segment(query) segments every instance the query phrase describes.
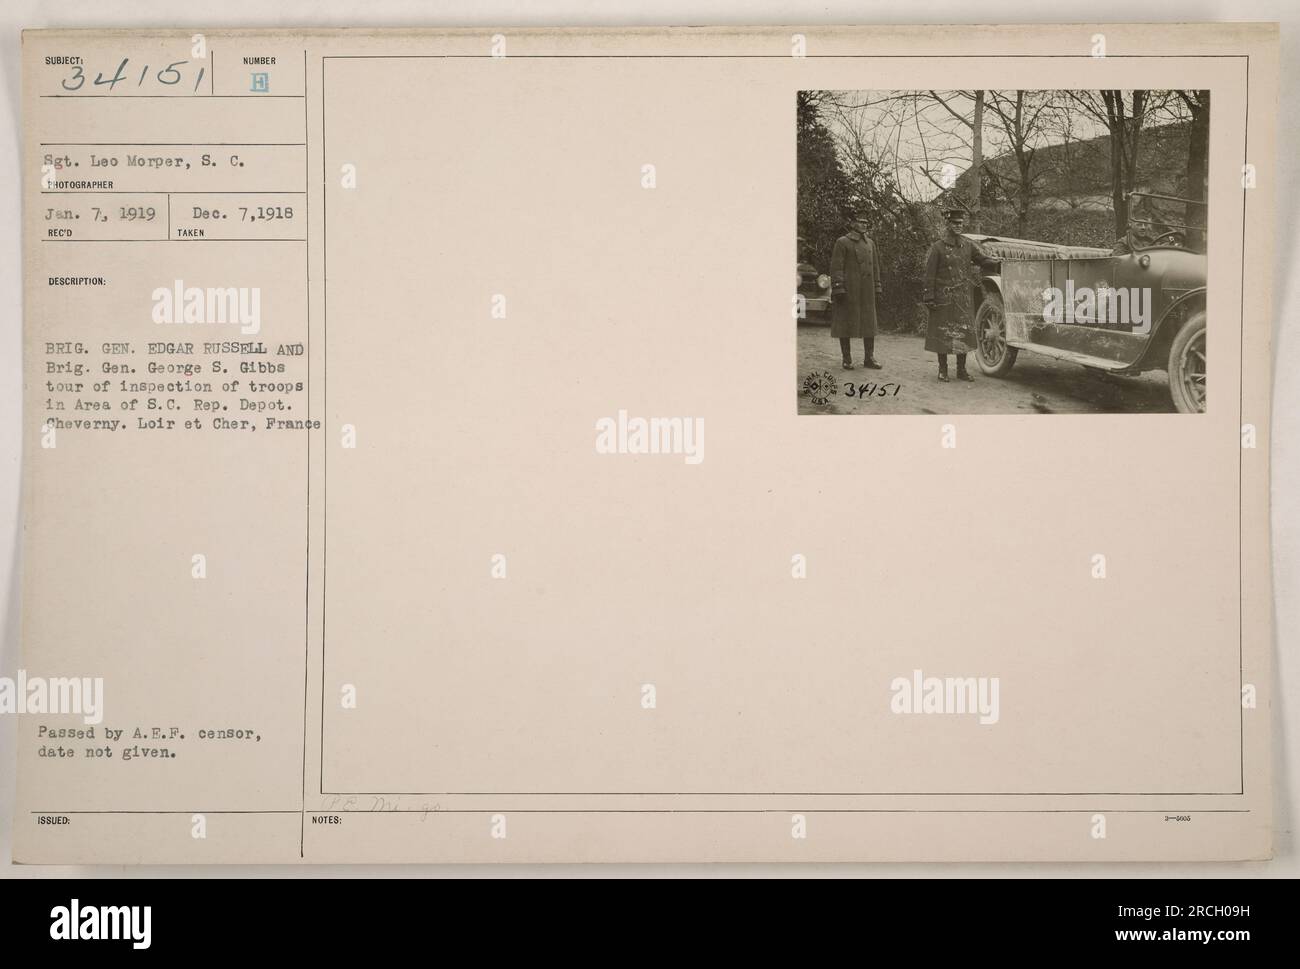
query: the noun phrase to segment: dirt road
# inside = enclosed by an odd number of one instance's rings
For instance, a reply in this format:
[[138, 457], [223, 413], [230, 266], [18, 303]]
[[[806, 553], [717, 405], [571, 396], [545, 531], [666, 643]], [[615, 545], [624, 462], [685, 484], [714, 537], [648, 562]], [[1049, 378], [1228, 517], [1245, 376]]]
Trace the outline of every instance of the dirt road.
[[[883, 334], [877, 337], [875, 355], [885, 368], [881, 370], [862, 369], [862, 341], [853, 341], [853, 371], [842, 370], [838, 341], [830, 336], [829, 327], [807, 323], [798, 327], [798, 369], [795, 392], [801, 391], [809, 374], [830, 374], [835, 391], [823, 404], [814, 403], [809, 395], [799, 395], [799, 414], [986, 414], [1174, 412], [1163, 371], [1135, 377], [1114, 377], [1031, 353], [1022, 352], [1010, 372], [1000, 379], [984, 375], [971, 357], [969, 369], [976, 382], [938, 382], [936, 356], [924, 351], [920, 336]], [[949, 356], [950, 374], [955, 375], [955, 359]]]

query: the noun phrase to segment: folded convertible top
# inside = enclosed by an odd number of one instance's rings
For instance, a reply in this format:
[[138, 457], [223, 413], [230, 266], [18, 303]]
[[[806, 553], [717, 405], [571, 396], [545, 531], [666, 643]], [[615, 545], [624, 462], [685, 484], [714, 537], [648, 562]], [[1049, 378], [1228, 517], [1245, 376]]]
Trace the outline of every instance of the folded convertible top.
[[1092, 258], [1108, 256], [1113, 253], [1110, 249], [1091, 247], [1058, 245], [1050, 243], [1002, 237], [988, 236], [966, 233], [965, 237], [977, 243], [991, 257], [1010, 260]]

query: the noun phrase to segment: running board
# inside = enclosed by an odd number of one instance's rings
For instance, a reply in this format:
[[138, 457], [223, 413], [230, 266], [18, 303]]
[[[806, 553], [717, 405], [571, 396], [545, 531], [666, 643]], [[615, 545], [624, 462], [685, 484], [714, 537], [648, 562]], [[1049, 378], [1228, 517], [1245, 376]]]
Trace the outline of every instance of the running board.
[[1081, 365], [1085, 367], [1113, 372], [1130, 370], [1131, 364], [1093, 356], [1074, 351], [1052, 347], [1043, 344], [1007, 341], [1007, 346], [1020, 350], [1024, 350]]

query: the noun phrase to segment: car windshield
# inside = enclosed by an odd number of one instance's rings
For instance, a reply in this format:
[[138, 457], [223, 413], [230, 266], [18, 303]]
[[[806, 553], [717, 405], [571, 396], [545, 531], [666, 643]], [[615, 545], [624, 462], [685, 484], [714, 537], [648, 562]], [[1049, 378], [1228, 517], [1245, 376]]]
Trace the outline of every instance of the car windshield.
[[1206, 226], [1207, 202], [1146, 192], [1131, 192], [1128, 197], [1126, 247], [1133, 251], [1157, 248], [1179, 248], [1204, 253], [1206, 249]]

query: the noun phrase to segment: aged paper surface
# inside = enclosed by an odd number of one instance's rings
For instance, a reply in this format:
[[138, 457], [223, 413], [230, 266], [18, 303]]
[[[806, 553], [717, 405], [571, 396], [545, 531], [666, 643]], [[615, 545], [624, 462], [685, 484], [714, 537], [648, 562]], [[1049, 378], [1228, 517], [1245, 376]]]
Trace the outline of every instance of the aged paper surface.
[[[1276, 31], [1268, 26], [440, 31], [35, 31], [24, 35], [26, 491], [23, 677], [6, 695], [23, 707], [14, 860], [33, 863], [506, 861], [1211, 860], [1270, 856], [1268, 457]], [[811, 158], [832, 156], [853, 181], [828, 217]], [[1102, 321], [1096, 298], [1128, 286], [1150, 318]], [[972, 105], [987, 146], [984, 188], [970, 176]], [[1107, 153], [1112, 140], [1141, 132], [1152, 155]], [[1141, 106], [1151, 118], [1107, 130], [1107, 115]], [[1031, 151], [1053, 158], [1051, 192], [1035, 173]], [[1067, 317], [1050, 318], [1051, 288], [1068, 291]]]

